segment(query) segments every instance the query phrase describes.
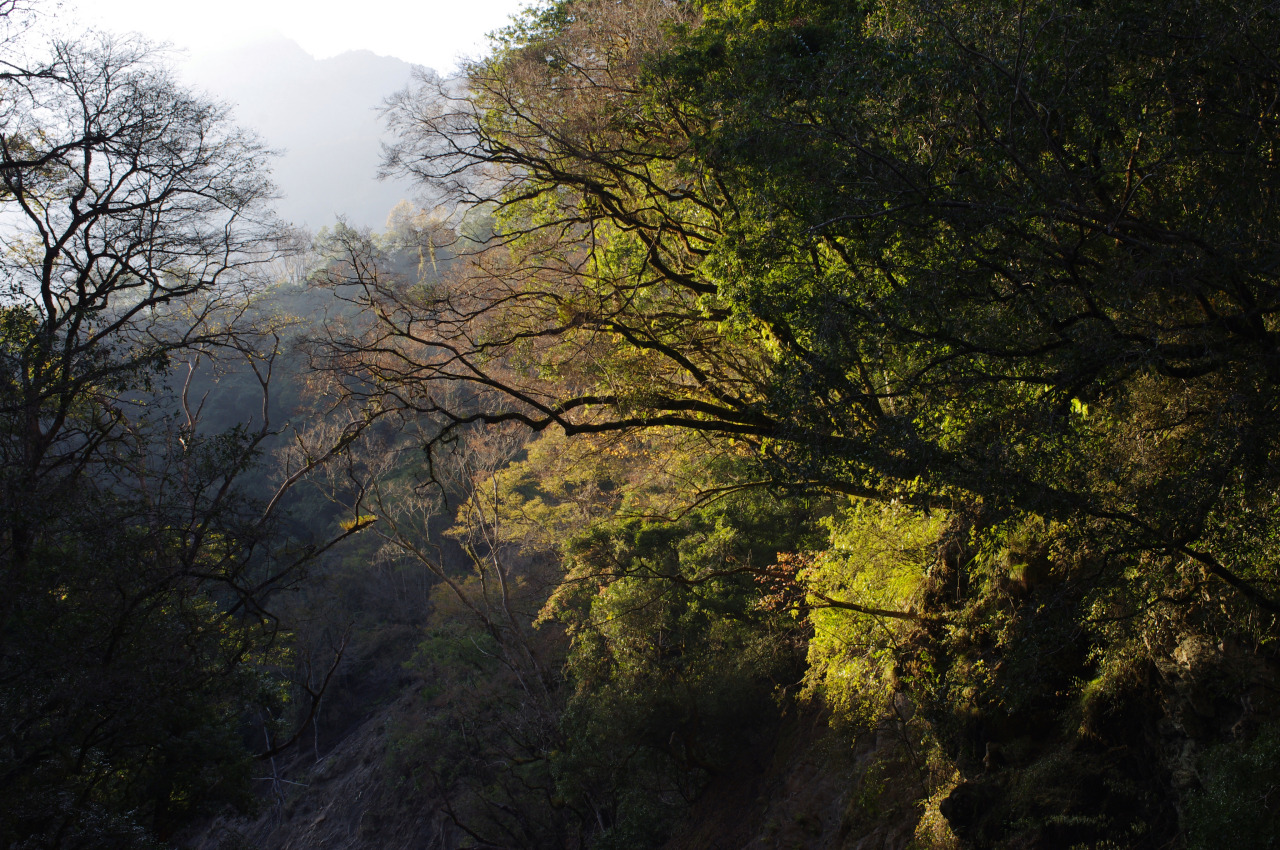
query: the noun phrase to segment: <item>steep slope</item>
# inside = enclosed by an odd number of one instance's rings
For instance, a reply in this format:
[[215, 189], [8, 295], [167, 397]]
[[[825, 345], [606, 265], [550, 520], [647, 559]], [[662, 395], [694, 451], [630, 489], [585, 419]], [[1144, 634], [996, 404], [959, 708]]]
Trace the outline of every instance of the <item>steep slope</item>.
[[203, 833], [189, 838], [181, 845], [192, 850], [230, 850], [234, 848], [256, 848], [260, 850], [300, 850], [304, 848], [349, 848], [399, 850], [403, 848], [439, 847], [440, 827], [431, 817], [421, 817], [408, 796], [384, 775], [383, 769], [388, 745], [388, 729], [413, 700], [408, 694], [389, 706], [374, 713], [319, 761], [306, 766], [306, 755], [298, 755], [290, 766], [281, 766], [289, 777], [266, 789], [262, 812], [255, 818], [224, 817], [216, 820]]

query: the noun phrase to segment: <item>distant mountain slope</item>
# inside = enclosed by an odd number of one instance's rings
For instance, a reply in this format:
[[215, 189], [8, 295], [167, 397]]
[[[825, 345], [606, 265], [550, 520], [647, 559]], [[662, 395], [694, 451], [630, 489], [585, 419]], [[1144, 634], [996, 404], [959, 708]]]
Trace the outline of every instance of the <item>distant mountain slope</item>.
[[329, 59], [315, 59], [293, 41], [279, 37], [194, 60], [184, 70], [192, 84], [233, 105], [237, 122], [258, 131], [272, 147], [285, 151], [274, 167], [274, 177], [285, 196], [277, 206], [284, 218], [316, 230], [343, 214], [351, 225], [381, 228], [391, 207], [400, 199], [414, 197], [412, 184], [375, 180], [384, 133], [378, 110], [384, 98], [408, 84], [414, 66], [396, 58], [376, 55], [368, 51], [351, 51]]

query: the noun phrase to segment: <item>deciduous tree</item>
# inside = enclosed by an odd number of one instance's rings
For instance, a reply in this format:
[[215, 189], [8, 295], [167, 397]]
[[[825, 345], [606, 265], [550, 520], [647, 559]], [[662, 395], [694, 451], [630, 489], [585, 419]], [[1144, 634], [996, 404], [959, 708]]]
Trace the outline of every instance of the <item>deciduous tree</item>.
[[[241, 730], [251, 705], [281, 710], [290, 659], [267, 601], [317, 549], [271, 538], [270, 514], [279, 500], [249, 500], [236, 483], [279, 425], [268, 420], [271, 374], [280, 336], [271, 324], [245, 320], [265, 263], [281, 250], [283, 229], [270, 215], [266, 149], [228, 121], [226, 109], [183, 90], [143, 42], [94, 37], [55, 44], [39, 65], [5, 61], [0, 76], [0, 470], [0, 797], [0, 843], [24, 847], [140, 846], [167, 836], [193, 812], [221, 800], [244, 802], [251, 761]], [[211, 360], [236, 360], [257, 382], [263, 401], [257, 420], [218, 435], [201, 426], [202, 399], [189, 398], [184, 374]]]

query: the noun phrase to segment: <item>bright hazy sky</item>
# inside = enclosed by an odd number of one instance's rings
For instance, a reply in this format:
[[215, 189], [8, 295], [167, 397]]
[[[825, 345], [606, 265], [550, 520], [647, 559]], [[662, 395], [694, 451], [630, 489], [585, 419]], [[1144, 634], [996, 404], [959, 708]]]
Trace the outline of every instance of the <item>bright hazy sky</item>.
[[501, 26], [529, 0], [63, 0], [61, 19], [65, 24], [119, 32], [136, 31], [154, 40], [171, 42], [175, 47], [188, 49], [193, 57], [250, 42], [277, 33], [295, 41], [318, 59], [362, 48], [448, 73], [458, 57], [479, 56], [484, 50], [486, 33]]

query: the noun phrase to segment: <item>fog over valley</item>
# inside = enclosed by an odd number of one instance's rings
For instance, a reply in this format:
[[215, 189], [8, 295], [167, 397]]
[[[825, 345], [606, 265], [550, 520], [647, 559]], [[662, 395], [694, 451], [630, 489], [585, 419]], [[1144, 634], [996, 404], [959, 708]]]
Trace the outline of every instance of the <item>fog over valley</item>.
[[391, 208], [401, 199], [415, 197], [415, 188], [406, 181], [376, 179], [384, 133], [379, 111], [384, 98], [409, 85], [414, 66], [405, 61], [364, 50], [346, 52], [331, 58], [315, 59], [293, 40], [278, 35], [240, 47], [197, 57], [179, 69], [194, 86], [233, 106], [235, 121], [258, 132], [271, 148], [281, 151], [272, 172], [282, 196], [276, 205], [282, 218], [315, 231], [342, 215], [350, 225], [381, 229]]

